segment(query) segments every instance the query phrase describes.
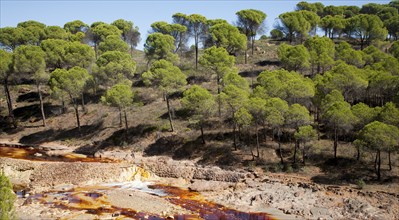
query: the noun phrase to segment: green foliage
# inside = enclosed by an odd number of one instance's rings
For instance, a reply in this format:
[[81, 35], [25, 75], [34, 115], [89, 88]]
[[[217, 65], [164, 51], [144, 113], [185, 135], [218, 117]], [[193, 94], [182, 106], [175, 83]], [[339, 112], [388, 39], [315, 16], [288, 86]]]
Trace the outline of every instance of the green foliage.
[[309, 79], [304, 77], [298, 73], [294, 72], [289, 72], [283, 69], [278, 70], [270, 71], [265, 71], [260, 74], [257, 79], [258, 82], [266, 91], [267, 96], [272, 97], [276, 97], [287, 100], [291, 103], [302, 103], [315, 95], [315, 90], [313, 82]]
[[158, 60], [153, 63], [149, 71], [143, 73], [142, 77], [146, 85], [152, 85], [157, 86], [160, 90], [166, 94], [170, 94], [176, 91], [181, 89], [183, 86], [187, 84], [186, 77], [177, 66], [174, 66], [171, 62], [164, 60]]
[[226, 50], [229, 54], [233, 54], [246, 49], [247, 45], [247, 40], [245, 35], [240, 33], [238, 29], [234, 26], [231, 25], [227, 23], [217, 23], [219, 24], [212, 25], [209, 31], [212, 38], [213, 45], [225, 48]]
[[296, 129], [300, 127], [300, 126], [309, 125], [312, 120], [311, 116], [310, 115], [309, 110], [305, 107], [301, 105], [297, 104], [294, 104], [289, 107], [286, 118], [286, 124], [291, 126], [291, 127]]
[[153, 33], [148, 36], [144, 45], [144, 51], [148, 60], [150, 61], [163, 59], [172, 62], [174, 62], [178, 60], [178, 56], [177, 55], [173, 53], [175, 49], [175, 47], [174, 43], [175, 39], [172, 36], [160, 33]]
[[278, 55], [285, 69], [289, 70], [298, 71], [304, 70], [310, 66], [310, 55], [308, 51], [304, 45], [291, 46], [284, 43], [279, 46], [278, 51]]
[[79, 32], [84, 32], [88, 29], [88, 25], [83, 22], [79, 20], [73, 20], [75, 21], [68, 22], [64, 24], [64, 29], [69, 32], [73, 34], [77, 34]]
[[277, 29], [274, 29], [270, 31], [271, 38], [275, 40], [281, 40], [284, 36], [284, 34], [281, 30]]
[[361, 14], [355, 16], [349, 20], [349, 22], [354, 24], [354, 35], [360, 39], [361, 41], [361, 46], [371, 44], [369, 43], [373, 40], [380, 39], [382, 40], [386, 38], [388, 32], [384, 26], [383, 22], [381, 20], [378, 16], [369, 14]]
[[[399, 41], [395, 41], [390, 48], [389, 51], [395, 58], [399, 60]], [[399, 27], [399, 24], [398, 25]]]
[[278, 128], [284, 125], [286, 119], [286, 115], [289, 110], [288, 103], [285, 101], [279, 98], [271, 98], [266, 100], [266, 117], [265, 119], [267, 124], [269, 125], [273, 128]]
[[335, 35], [336, 35], [340, 36], [342, 32], [345, 27], [345, 20], [343, 16], [341, 15], [336, 15], [334, 16], [328, 15], [324, 17], [323, 17], [320, 22], [320, 26], [325, 32], [325, 36], [330, 38], [333, 39]]
[[381, 151], [386, 151], [393, 148], [397, 143], [399, 139], [399, 131], [398, 127], [391, 125], [386, 124], [378, 121], [375, 121], [368, 124], [359, 132], [359, 136], [358, 140], [359, 140], [366, 145], [366, 147], [374, 151], [380, 150]]
[[386, 124], [393, 125], [399, 127], [399, 110], [395, 105], [394, 103], [390, 102], [388, 102], [382, 107], [378, 115], [378, 120]]
[[298, 38], [302, 40], [306, 39], [311, 29], [311, 24], [304, 15], [301, 11], [296, 11], [292, 12], [287, 12], [279, 15], [280, 24], [278, 28], [278, 29], [284, 33], [287, 39], [291, 42]]
[[234, 85], [228, 85], [226, 86], [225, 86], [222, 93], [221, 94], [221, 99], [226, 103], [229, 108], [230, 112], [234, 115], [235, 111], [236, 112], [245, 104], [249, 97], [249, 92]]
[[229, 55], [227, 51], [223, 48], [219, 48], [214, 46], [205, 50], [203, 55], [201, 56], [199, 61], [200, 65], [201, 65], [210, 70], [211, 70], [212, 73], [217, 75], [218, 80], [222, 78], [225, 73], [231, 69], [234, 65], [235, 60], [234, 57]]
[[366, 185], [365, 181], [361, 178], [357, 180], [356, 183], [356, 184], [360, 190], [364, 189], [364, 188]]
[[197, 85], [194, 85], [183, 93], [183, 97], [181, 100], [181, 102], [184, 108], [188, 109], [193, 114], [192, 119], [201, 123], [211, 116], [214, 112], [215, 108], [215, 100], [211, 93], [209, 91], [202, 87]]
[[128, 44], [123, 41], [118, 35], [108, 35], [105, 40], [99, 44], [99, 49], [100, 53], [103, 53], [109, 51], [118, 51], [127, 53], [129, 49], [129, 48]]
[[249, 84], [247, 80], [239, 75], [236, 69], [232, 69], [234, 70], [230, 71], [224, 75], [222, 81], [225, 86], [232, 85], [233, 85], [243, 90], [248, 91], [249, 91]]
[[336, 48], [336, 59], [339, 59], [350, 65], [356, 66], [356, 67], [360, 68], [364, 66], [365, 64], [365, 62], [363, 58], [364, 57], [364, 53], [361, 51], [356, 50], [352, 49], [352, 48], [348, 42], [342, 41]]
[[70, 68], [77, 66], [84, 68], [87, 68], [91, 66], [95, 59], [95, 53], [92, 48], [88, 45], [83, 44], [79, 42], [72, 42], [68, 44], [67, 44], [65, 48], [65, 58], [64, 56], [65, 67], [69, 69]]
[[76, 66], [69, 70], [61, 69], [57, 69], [51, 73], [50, 80], [49, 84], [52, 91], [57, 92], [61, 90], [67, 93], [71, 99], [75, 99], [80, 98], [86, 84], [86, 83], [91, 77], [87, 71], [88, 70]]
[[119, 35], [119, 37], [122, 33], [123, 32], [116, 27], [117, 26], [107, 24], [102, 22], [98, 22], [100, 23], [93, 23], [90, 30], [93, 35], [93, 40], [98, 46], [99, 42], [100, 42], [105, 40], [108, 36], [113, 35]]
[[392, 38], [397, 40], [399, 36], [399, 15], [396, 15], [391, 17], [387, 20], [384, 20], [384, 24], [388, 32], [388, 33], [391, 37]]
[[267, 101], [261, 98], [256, 97], [254, 98], [250, 98], [246, 106], [246, 108], [251, 115], [255, 123], [259, 125], [264, 123], [267, 113], [266, 102]]
[[21, 45], [15, 50], [14, 55], [14, 69], [16, 72], [23, 73], [35, 74], [41, 72], [43, 72], [45, 68], [45, 54], [42, 49], [38, 46], [28, 45]]
[[376, 109], [372, 108], [365, 104], [360, 102], [361, 103], [356, 104], [351, 107], [352, 113], [357, 117], [356, 126], [354, 127], [358, 128], [355, 130], [359, 130], [362, 128], [367, 124], [375, 120], [377, 116], [378, 112], [377, 113]]
[[106, 104], [120, 109], [124, 109], [132, 105], [133, 103], [134, 94], [132, 90], [131, 89], [132, 82], [128, 80], [123, 81], [123, 82], [116, 84], [106, 91], [106, 95], [101, 97], [101, 101]]
[[46, 67], [49, 68], [53, 69], [57, 68], [61, 68], [65, 65], [66, 47], [70, 44], [67, 41], [59, 39], [48, 39], [43, 41], [42, 42], [40, 46], [45, 53], [45, 55]]
[[14, 208], [14, 203], [16, 199], [16, 196], [12, 190], [12, 185], [9, 179], [6, 177], [2, 171], [0, 173], [0, 219], [5, 220], [17, 219], [16, 218], [16, 214]]
[[13, 62], [13, 60], [12, 53], [10, 53], [4, 50], [0, 50], [0, 80], [3, 81], [8, 78], [11, 73]]
[[298, 128], [298, 129], [294, 134], [295, 139], [301, 142], [306, 143], [317, 138], [317, 133], [315, 129], [310, 125], [306, 125]]
[[135, 47], [136, 47], [140, 40], [140, 35], [138, 27], [134, 27], [133, 22], [122, 19], [118, 19], [111, 23], [111, 25], [116, 26], [121, 32], [122, 30], [122, 38], [129, 46], [130, 44], [131, 49]]
[[326, 94], [333, 90], [337, 90], [341, 92], [345, 98], [345, 100], [351, 101], [351, 102], [364, 96], [364, 92], [368, 85], [368, 80], [366, 75], [366, 71], [359, 69], [355, 67], [342, 62], [340, 62], [330, 71], [326, 72], [323, 77], [322, 81], [318, 82], [317, 88], [321, 90]]
[[60, 39], [64, 40], [67, 39], [68, 36], [66, 30], [58, 26], [47, 26], [45, 29], [45, 34], [47, 39]]
[[98, 66], [98, 70], [95, 74], [96, 79], [100, 84], [107, 85], [112, 85], [118, 83], [122, 79], [128, 79], [134, 75], [136, 67], [136, 63], [134, 62], [129, 54], [118, 51], [109, 51], [102, 54], [98, 59], [96, 63]]
[[241, 30], [248, 38], [249, 39], [257, 34], [258, 30], [262, 27], [262, 24], [266, 18], [267, 15], [263, 12], [258, 10], [252, 9], [246, 9], [248, 10], [243, 10], [236, 12], [236, 14], [238, 18], [237, 24], [238, 26]]
[[243, 107], [242, 107], [238, 109], [238, 110], [234, 115], [235, 118], [234, 119], [236, 122], [238, 126], [242, 127], [246, 127], [250, 126], [253, 120], [254, 119], [252, 115], [248, 110], [247, 108]]
[[315, 37], [308, 39], [304, 44], [308, 50], [310, 55], [310, 61], [312, 68], [312, 74], [315, 70], [316, 72], [317, 73], [323, 73], [327, 70], [332, 66], [334, 62], [335, 46], [332, 40], [326, 37], [321, 37], [315, 36]]
[[323, 112], [323, 119], [326, 120], [328, 126], [334, 127], [332, 128], [347, 132], [350, 131], [353, 127], [357, 120], [356, 116], [352, 113], [350, 104], [344, 101], [340, 101], [336, 102], [330, 103], [329, 107]]

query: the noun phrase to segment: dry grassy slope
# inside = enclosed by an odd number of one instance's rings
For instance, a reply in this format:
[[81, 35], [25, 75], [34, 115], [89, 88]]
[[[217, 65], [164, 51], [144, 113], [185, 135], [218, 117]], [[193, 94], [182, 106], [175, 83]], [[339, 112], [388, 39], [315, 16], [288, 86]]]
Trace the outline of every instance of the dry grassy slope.
[[[269, 171], [278, 171], [282, 169], [278, 164], [278, 159], [276, 152], [277, 145], [268, 135], [266, 142], [262, 135], [261, 158], [256, 162], [250, 160], [250, 147], [246, 145], [241, 145], [239, 151], [232, 152], [232, 142], [231, 127], [228, 122], [221, 121], [217, 118], [211, 118], [209, 124], [205, 129], [207, 144], [202, 146], [199, 137], [199, 131], [191, 125], [189, 120], [182, 110], [178, 99], [172, 100], [172, 105], [175, 111], [175, 124], [176, 132], [172, 133], [168, 131], [169, 125], [166, 114], [166, 104], [162, 99], [161, 94], [154, 89], [143, 86], [139, 76], [146, 69], [146, 60], [142, 51], [135, 51], [134, 58], [137, 63], [137, 75], [134, 80], [134, 89], [141, 104], [134, 106], [128, 111], [129, 129], [128, 139], [125, 139], [123, 128], [119, 127], [119, 115], [117, 110], [99, 103], [99, 95], [86, 94], [87, 112], [81, 112], [82, 134], [77, 133], [75, 114], [70, 106], [66, 114], [59, 114], [61, 102], [45, 96], [47, 120], [48, 127], [41, 127], [40, 115], [34, 85], [22, 85], [12, 86], [12, 97], [14, 101], [15, 113], [18, 117], [20, 128], [16, 129], [6, 129], [1, 133], [0, 138], [31, 144], [38, 144], [50, 141], [56, 141], [68, 145], [81, 146], [80, 151], [92, 154], [98, 150], [112, 148], [142, 151], [150, 155], [154, 154], [171, 156], [175, 159], [194, 159], [203, 164], [230, 165], [238, 167], [246, 166], [251, 167], [258, 165]], [[309, 165], [298, 170], [301, 174], [309, 177], [321, 183], [337, 183], [341, 184], [354, 183], [361, 178], [371, 181], [374, 175], [370, 165], [373, 155], [364, 153], [367, 162], [356, 163], [352, 158], [356, 153], [354, 148], [348, 144], [341, 143], [338, 149], [338, 155], [347, 157], [337, 164], [331, 164], [328, 160], [332, 155], [332, 143], [328, 139], [314, 142], [309, 154]], [[255, 45], [255, 54], [249, 57], [249, 64], [244, 64], [242, 55], [237, 57], [237, 66], [242, 76], [246, 77], [249, 82], [253, 82], [261, 71], [278, 68], [277, 45], [264, 41], [257, 41]], [[200, 68], [197, 72], [193, 70], [194, 63], [192, 58], [186, 57], [181, 59], [180, 66], [190, 79], [195, 79], [215, 94], [216, 83], [214, 79], [207, 81], [201, 80], [206, 71]], [[395, 154], [393, 172], [383, 171], [394, 177], [380, 189], [399, 191], [398, 186], [399, 172], [397, 155]], [[293, 144], [285, 141], [283, 147], [287, 160], [292, 154]], [[0, 99], [0, 109], [2, 117], [7, 115], [6, 105], [3, 92]], [[384, 163], [383, 169], [387, 168]], [[292, 170], [289, 166], [288, 171]]]

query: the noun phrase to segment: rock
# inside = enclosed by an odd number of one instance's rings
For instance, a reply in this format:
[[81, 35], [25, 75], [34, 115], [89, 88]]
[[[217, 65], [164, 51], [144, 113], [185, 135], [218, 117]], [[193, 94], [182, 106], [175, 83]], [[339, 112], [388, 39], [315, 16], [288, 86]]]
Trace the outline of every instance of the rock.
[[40, 153], [35, 153], [34, 156], [37, 157], [42, 157], [44, 155]]
[[232, 186], [234, 184], [230, 183], [215, 181], [210, 181], [198, 180], [194, 180], [192, 184], [188, 188], [193, 191], [201, 192], [210, 191], [219, 191], [224, 190]]

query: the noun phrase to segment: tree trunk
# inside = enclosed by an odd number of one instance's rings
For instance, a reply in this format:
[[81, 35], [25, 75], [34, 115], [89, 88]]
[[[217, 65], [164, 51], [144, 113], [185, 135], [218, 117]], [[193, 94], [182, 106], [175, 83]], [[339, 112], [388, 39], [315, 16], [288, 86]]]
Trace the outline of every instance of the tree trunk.
[[305, 143], [303, 143], [303, 147], [301, 148], [303, 148], [302, 153], [302, 159], [303, 165], [306, 165], [305, 159], [306, 157], [306, 150]]
[[377, 171], [377, 167], [378, 157], [378, 153], [377, 151], [376, 156], [374, 162], [374, 170]]
[[63, 95], [62, 98], [62, 102], [61, 100], [62, 106], [62, 113], [65, 114], [66, 112], [65, 101]]
[[96, 61], [98, 58], [98, 52], [97, 41], [94, 45], [95, 55]]
[[296, 140], [295, 142], [294, 153], [294, 165], [296, 162], [296, 160], [297, 148], [299, 148], [299, 141]]
[[196, 39], [195, 46], [195, 67], [197, 71], [198, 68], [198, 39]]
[[120, 119], [119, 123], [119, 127], [122, 127], [123, 122], [122, 121], [122, 110], [119, 106], [118, 110], [119, 108], [119, 119]]
[[45, 116], [43, 103], [41, 91], [40, 85], [41, 84], [37, 83], [37, 89], [39, 97], [40, 107], [42, 117], [43, 127], [46, 127], [46, 123], [45, 118], [46, 120]]
[[202, 144], [206, 144], [205, 138], [204, 138], [203, 123], [200, 123], [200, 128], [201, 134]]
[[252, 36], [251, 39], [251, 45], [252, 51], [252, 55], [254, 55], [254, 44], [255, 36]]
[[281, 137], [279, 132], [278, 136], [278, 140], [279, 154], [281, 162], [281, 164], [284, 164], [283, 155], [282, 156], [281, 141]]
[[259, 139], [258, 124], [256, 123], [255, 122], [256, 126], [256, 140], [257, 154], [258, 159], [260, 155], [259, 150]]
[[126, 110], [124, 110], [125, 125], [125, 129], [126, 137], [127, 139], [128, 129], [128, 123]]
[[381, 178], [381, 171], [380, 173], [381, 169], [381, 153], [379, 149], [378, 152], [378, 160], [377, 175], [377, 179], [380, 180]]
[[218, 102], [218, 110], [219, 118], [221, 118], [221, 102], [220, 95], [221, 91], [220, 84], [220, 78], [218, 74], [217, 79], [217, 86]]
[[174, 131], [174, 127], [173, 125], [171, 112], [169, 100], [169, 97], [166, 93], [165, 97], [166, 95], [167, 108], [168, 112], [168, 116], [170, 124], [171, 129], [172, 133]]
[[247, 49], [245, 49], [245, 55], [244, 53], [245, 59], [245, 64], [247, 64], [248, 60], [247, 53]]
[[77, 100], [74, 100], [74, 105], [75, 113], [77, 121], [77, 122], [79, 133], [81, 133], [81, 129], [80, 122], [79, 113]]
[[360, 159], [360, 146], [357, 146], [357, 161], [361, 160]]
[[9, 113], [9, 117], [11, 117], [14, 128], [17, 128], [17, 125], [14, 114], [13, 115], [13, 110], [12, 101], [10, 93], [8, 86], [8, 80], [6, 77], [4, 80], [4, 88], [6, 96], [8, 109]]
[[388, 154], [389, 168], [390, 172], [392, 170], [391, 157], [391, 152], [392, 151], [388, 150]]
[[337, 133], [337, 129], [335, 126], [334, 131], [334, 159], [337, 159], [337, 150], [338, 138]]
[[84, 98], [84, 94], [82, 91], [81, 97], [82, 101], [81, 105], [82, 103], [82, 109], [85, 113], [86, 111], [86, 110]]
[[235, 114], [234, 111], [232, 115], [233, 121], [233, 143], [235, 150], [236, 151], [237, 151], [237, 147], [236, 134], [236, 123], [234, 119], [235, 118]]

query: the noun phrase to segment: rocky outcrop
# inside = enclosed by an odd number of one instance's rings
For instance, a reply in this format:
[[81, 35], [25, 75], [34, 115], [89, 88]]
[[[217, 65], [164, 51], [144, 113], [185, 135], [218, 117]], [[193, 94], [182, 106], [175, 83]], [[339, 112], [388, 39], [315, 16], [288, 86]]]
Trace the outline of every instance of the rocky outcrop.
[[143, 158], [142, 161], [145, 167], [149, 170], [155, 174], [160, 177], [177, 178], [182, 178], [188, 180], [194, 179], [215, 181], [232, 182], [237, 182], [242, 181], [246, 174], [238, 171], [232, 171], [224, 170], [218, 167], [204, 167], [196, 165], [193, 161], [176, 161], [166, 157], [149, 157], [147, 158]]

